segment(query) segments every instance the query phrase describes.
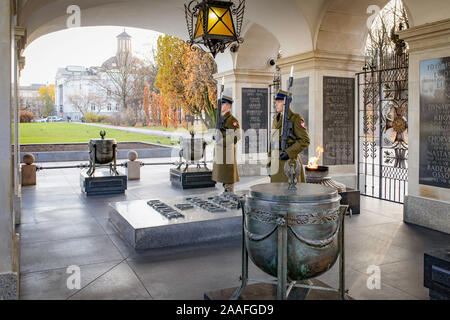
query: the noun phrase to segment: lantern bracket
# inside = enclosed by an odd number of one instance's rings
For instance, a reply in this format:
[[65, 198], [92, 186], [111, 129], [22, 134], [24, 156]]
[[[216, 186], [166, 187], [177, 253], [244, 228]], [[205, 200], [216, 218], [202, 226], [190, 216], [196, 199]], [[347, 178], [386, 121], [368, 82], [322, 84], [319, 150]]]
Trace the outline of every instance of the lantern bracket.
[[[231, 0], [227, 1], [211, 0], [191, 0], [189, 4], [185, 4], [185, 15], [189, 37], [188, 43], [192, 46], [205, 47], [214, 57], [220, 52], [224, 52], [232, 44], [232, 52], [236, 52], [240, 44], [243, 43], [243, 38], [240, 37], [244, 17], [245, 7], [245, 0]], [[219, 23], [226, 32], [212, 32]], [[213, 17], [216, 21], [210, 25], [209, 21], [210, 17], [210, 12], [212, 12]], [[215, 11], [213, 11], [218, 8], [222, 9], [224, 13], [220, 14]]]

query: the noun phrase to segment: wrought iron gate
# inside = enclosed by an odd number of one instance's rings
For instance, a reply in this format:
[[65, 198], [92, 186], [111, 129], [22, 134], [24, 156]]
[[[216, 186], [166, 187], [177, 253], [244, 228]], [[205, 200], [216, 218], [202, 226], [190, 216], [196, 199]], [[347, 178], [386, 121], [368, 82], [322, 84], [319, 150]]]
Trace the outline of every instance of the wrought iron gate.
[[393, 52], [369, 63], [363, 68], [363, 72], [357, 74], [358, 92], [358, 141], [359, 145], [358, 160], [358, 187], [363, 195], [369, 196], [400, 203], [404, 203], [404, 198], [407, 193], [408, 171], [408, 54], [403, 52]]

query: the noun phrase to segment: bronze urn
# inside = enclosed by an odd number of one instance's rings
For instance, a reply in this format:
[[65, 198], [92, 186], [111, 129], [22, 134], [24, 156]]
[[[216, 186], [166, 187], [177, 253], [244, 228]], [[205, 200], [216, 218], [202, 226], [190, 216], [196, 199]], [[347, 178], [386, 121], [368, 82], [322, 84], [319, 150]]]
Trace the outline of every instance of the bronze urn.
[[94, 176], [95, 170], [97, 164], [101, 165], [110, 164], [110, 173], [118, 174], [116, 166], [117, 152], [117, 141], [114, 139], [105, 139], [106, 133], [103, 129], [100, 133], [101, 139], [91, 139], [89, 143], [89, 165], [88, 176]]

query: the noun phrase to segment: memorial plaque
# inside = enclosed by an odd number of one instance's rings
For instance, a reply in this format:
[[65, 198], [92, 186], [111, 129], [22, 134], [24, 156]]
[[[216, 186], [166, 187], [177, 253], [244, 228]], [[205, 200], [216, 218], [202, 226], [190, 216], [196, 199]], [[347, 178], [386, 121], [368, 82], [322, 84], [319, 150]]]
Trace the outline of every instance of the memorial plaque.
[[[292, 88], [293, 98], [291, 106], [291, 110], [301, 115], [304, 119], [308, 128], [309, 122], [309, 77], [304, 78], [294, 79]], [[308, 148], [300, 153], [303, 164], [307, 165], [308, 161]]]
[[323, 142], [324, 144], [323, 165], [347, 165], [354, 164], [354, 142], [355, 122], [354, 118], [355, 114], [355, 83], [354, 78], [334, 77], [323, 77]]
[[[244, 133], [243, 137], [244, 147], [244, 153], [267, 153], [268, 109], [268, 88], [242, 88], [242, 129]], [[257, 139], [255, 137], [252, 133], [256, 133]]]
[[444, 188], [450, 188], [450, 171], [449, 167], [450, 161], [450, 57], [441, 58], [422, 61], [420, 63], [420, 149], [419, 172], [419, 183], [426, 185]]

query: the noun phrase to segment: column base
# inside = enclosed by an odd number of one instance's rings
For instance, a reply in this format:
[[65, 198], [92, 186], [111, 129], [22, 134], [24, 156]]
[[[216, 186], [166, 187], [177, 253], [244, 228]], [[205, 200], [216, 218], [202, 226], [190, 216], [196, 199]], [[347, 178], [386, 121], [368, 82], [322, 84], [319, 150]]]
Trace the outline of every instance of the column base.
[[0, 300], [16, 300], [19, 298], [18, 293], [18, 274], [14, 272], [9, 272], [5, 273], [0, 273]]
[[409, 195], [405, 197], [403, 216], [405, 222], [414, 224], [432, 229], [438, 231], [450, 234], [450, 203], [416, 196]]

